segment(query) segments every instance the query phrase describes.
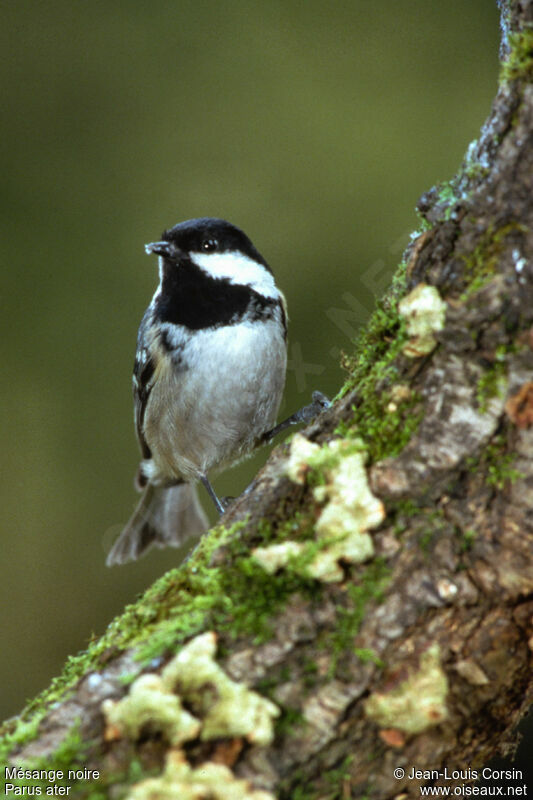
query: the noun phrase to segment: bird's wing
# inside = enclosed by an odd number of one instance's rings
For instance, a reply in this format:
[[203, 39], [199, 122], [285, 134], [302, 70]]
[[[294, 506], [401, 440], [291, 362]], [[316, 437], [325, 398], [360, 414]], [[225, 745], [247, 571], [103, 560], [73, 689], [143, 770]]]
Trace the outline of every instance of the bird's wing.
[[134, 421], [137, 435], [143, 458], [148, 460], [151, 456], [151, 452], [143, 433], [143, 423], [147, 402], [154, 383], [155, 363], [146, 334], [146, 314], [139, 329], [136, 355], [133, 372]]

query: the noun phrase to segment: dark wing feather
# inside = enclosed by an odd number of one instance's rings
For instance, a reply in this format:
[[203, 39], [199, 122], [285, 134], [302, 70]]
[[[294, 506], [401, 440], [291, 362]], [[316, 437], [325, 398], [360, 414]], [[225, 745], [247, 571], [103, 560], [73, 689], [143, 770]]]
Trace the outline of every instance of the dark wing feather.
[[134, 418], [137, 436], [144, 460], [151, 458], [151, 451], [143, 435], [144, 419], [147, 401], [153, 386], [153, 380], [155, 369], [155, 364], [145, 334], [148, 320], [146, 314], [139, 329], [136, 358], [134, 363], [133, 378]]

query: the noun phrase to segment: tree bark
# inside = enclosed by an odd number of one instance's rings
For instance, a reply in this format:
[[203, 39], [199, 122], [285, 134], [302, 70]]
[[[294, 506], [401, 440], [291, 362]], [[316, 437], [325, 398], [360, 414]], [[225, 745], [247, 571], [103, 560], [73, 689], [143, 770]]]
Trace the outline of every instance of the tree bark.
[[[171, 764], [184, 763], [194, 769], [214, 763], [227, 765], [224, 781], [248, 779], [250, 788], [234, 783], [244, 797], [331, 798], [417, 796], [421, 785], [456, 786], [469, 783], [492, 756], [514, 748], [514, 728], [532, 700], [533, 622], [533, 0], [502, 2], [502, 74], [490, 115], [454, 180], [426, 192], [419, 204], [424, 229], [412, 241], [393, 289], [380, 305], [354, 356], [345, 358], [351, 376], [337, 402], [302, 433], [326, 454], [331, 441], [345, 442], [330, 463], [315, 454], [294, 464], [294, 443], [277, 447], [247, 493], [223, 516], [224, 528], [207, 535], [185, 566], [165, 576], [68, 667], [45, 695], [3, 726], [3, 753], [10, 765], [32, 764], [64, 770], [77, 766], [99, 770], [99, 779], [61, 778], [71, 797], [226, 797], [222, 789], [187, 794]], [[226, 735], [207, 736], [207, 714], [222, 690], [215, 681], [210, 704], [182, 691], [182, 701], [202, 727], [177, 744], [157, 712], [128, 731], [111, 721], [112, 702], [132, 695], [139, 674], [158, 678], [185, 645], [208, 631], [216, 632], [216, 662], [228, 686], [243, 683], [278, 709], [272, 735], [260, 740], [245, 726], [229, 727]], [[338, 575], [312, 573], [313, 558], [331, 552], [331, 539], [318, 540], [316, 530], [332, 498], [341, 463], [364, 450], [368, 482], [383, 518], [359, 529], [373, 552], [354, 557], [345, 552], [333, 559]], [[414, 328], [423, 314], [414, 303], [417, 287], [432, 287], [427, 298], [444, 301], [445, 323], [427, 322], [424, 343]], [[251, 551], [294, 541], [295, 554], [270, 574]], [[28, 776], [26, 786], [49, 785]], [[462, 772], [453, 781], [443, 770]], [[170, 691], [179, 697], [180, 678]], [[409, 779], [413, 766], [422, 772]]]

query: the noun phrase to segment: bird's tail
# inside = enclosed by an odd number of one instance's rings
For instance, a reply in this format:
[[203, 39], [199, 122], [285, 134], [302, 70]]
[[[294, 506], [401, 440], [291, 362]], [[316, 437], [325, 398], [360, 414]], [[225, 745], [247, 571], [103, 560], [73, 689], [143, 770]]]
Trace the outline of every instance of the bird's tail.
[[207, 517], [200, 504], [195, 486], [188, 483], [182, 483], [168, 488], [158, 488], [149, 484], [144, 491], [141, 499], [131, 518], [111, 549], [106, 560], [106, 566], [118, 565], [141, 557], [153, 546], [160, 548], [169, 547], [179, 547], [189, 538], [200, 535], [206, 531], [209, 526]]

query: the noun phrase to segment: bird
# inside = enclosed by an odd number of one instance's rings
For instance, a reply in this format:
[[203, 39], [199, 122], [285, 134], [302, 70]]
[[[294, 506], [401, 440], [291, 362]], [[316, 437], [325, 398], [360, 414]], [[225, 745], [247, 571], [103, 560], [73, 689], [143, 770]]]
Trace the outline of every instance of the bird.
[[288, 424], [308, 418], [298, 412], [279, 426], [275, 425], [285, 383], [287, 355], [287, 308], [283, 293], [277, 288], [271, 268], [244, 231], [223, 219], [204, 217], [184, 221], [164, 231], [160, 240], [145, 245], [146, 252], [159, 257], [159, 284], [139, 326], [133, 375], [134, 423], [142, 458], [136, 477], [136, 487], [143, 494], [132, 516], [108, 554], [106, 562], [109, 566], [137, 559], [152, 547], [178, 547], [189, 538], [207, 531], [208, 521], [197, 496], [196, 485], [201, 481], [221, 514], [226, 505], [215, 493], [209, 477], [248, 456], [261, 443], [267, 441]]

